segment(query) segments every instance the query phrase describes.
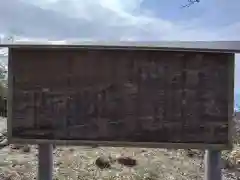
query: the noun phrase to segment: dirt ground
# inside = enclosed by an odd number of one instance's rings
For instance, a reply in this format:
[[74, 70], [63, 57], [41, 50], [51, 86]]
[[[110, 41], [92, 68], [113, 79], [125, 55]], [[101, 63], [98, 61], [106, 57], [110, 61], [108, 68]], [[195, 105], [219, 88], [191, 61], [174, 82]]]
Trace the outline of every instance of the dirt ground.
[[[198, 180], [203, 179], [204, 170], [203, 157], [203, 152], [197, 151], [172, 150], [164, 149], [123, 148], [103, 147], [82, 147], [71, 146], [67, 147], [58, 147], [54, 149], [54, 180], [66, 180], [70, 179], [75, 180]], [[5, 134], [2, 132], [2, 148], [0, 151], [0, 180], [28, 180], [37, 179], [37, 159], [38, 155], [37, 146], [23, 146], [11, 145], [5, 146], [6, 144]], [[240, 179], [239, 171], [235, 168], [230, 168], [223, 160], [222, 164], [223, 170], [222, 169], [223, 180], [235, 180]], [[6, 131], [6, 123], [3, 118], [0, 122], [0, 132]]]

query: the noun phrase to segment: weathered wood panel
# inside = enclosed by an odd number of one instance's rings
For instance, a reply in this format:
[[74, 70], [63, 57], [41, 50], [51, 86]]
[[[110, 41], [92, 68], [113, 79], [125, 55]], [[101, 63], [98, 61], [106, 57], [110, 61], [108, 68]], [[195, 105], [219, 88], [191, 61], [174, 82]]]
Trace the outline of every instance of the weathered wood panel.
[[11, 57], [10, 61], [12, 78], [12, 86], [11, 129], [11, 138], [26, 139], [67, 140], [98, 142], [124, 142], [173, 143], [185, 143], [189, 148], [193, 144], [205, 144], [229, 145], [229, 122], [232, 109], [233, 79], [232, 65], [234, 60], [232, 54], [193, 52], [119, 50], [69, 49], [65, 48], [45, 49], [17, 48], [11, 50]]

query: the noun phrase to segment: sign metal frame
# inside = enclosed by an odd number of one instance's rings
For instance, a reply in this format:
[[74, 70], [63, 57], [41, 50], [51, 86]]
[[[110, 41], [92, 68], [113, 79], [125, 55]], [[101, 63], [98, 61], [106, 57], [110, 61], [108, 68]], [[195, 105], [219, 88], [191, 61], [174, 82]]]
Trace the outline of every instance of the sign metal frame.
[[[233, 51], [236, 52], [236, 49], [228, 51], [219, 49], [208, 49], [200, 48], [194, 49], [182, 47], [172, 48], [167, 49], [159, 47], [152, 48], [152, 50], [166, 51], [188, 51], [190, 52], [195, 51], [200, 52], [225, 53], [229, 54], [229, 65], [228, 86], [228, 122], [228, 144], [215, 144], [181, 143], [163, 143], [141, 142], [124, 142], [102, 141], [64, 140], [58, 140], [36, 139], [28, 139], [16, 138], [12, 136], [12, 106], [13, 100], [12, 96], [13, 92], [13, 76], [11, 67], [12, 65], [12, 53], [14, 49], [48, 49], [48, 50], [55, 49], [80, 49], [84, 48], [89, 49], [118, 49], [120, 46], [113, 46], [111, 43], [110, 46], [98, 45], [94, 46], [90, 45], [15, 45], [9, 45], [8, 78], [8, 124], [7, 122], [8, 130], [8, 137], [10, 143], [17, 143], [40, 144], [47, 144], [70, 145], [82, 145], [80, 146], [88, 145], [92, 145], [96, 144], [104, 146], [120, 146], [141, 147], [162, 148], [166, 148], [185, 149], [189, 148], [200, 149], [210, 149], [217, 150], [232, 149], [232, 131], [233, 123], [232, 119], [233, 113], [234, 107], [233, 109], [234, 95], [233, 97], [234, 89], [234, 55]], [[130, 48], [142, 50], [151, 50], [143, 46], [134, 46], [136, 45], [130, 47], [126, 45], [122, 45], [120, 49], [129, 49]]]

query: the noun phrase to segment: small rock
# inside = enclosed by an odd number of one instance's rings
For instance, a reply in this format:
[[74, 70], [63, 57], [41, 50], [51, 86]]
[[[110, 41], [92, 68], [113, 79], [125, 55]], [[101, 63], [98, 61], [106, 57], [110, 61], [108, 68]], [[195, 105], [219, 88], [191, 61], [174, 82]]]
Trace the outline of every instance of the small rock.
[[100, 146], [96, 144], [93, 145], [91, 145], [91, 148], [98, 148]]
[[70, 148], [69, 150], [70, 152], [74, 152], [76, 150], [74, 148]]
[[62, 165], [62, 162], [58, 161], [57, 163], [56, 161], [56, 166], [58, 166]]
[[109, 163], [111, 163], [111, 159], [106, 157], [100, 156], [102, 157], [97, 158], [95, 162], [96, 166], [101, 169], [111, 168], [111, 164]]
[[145, 149], [141, 149], [141, 153], [147, 152], [147, 150]]
[[199, 150], [197, 150], [187, 149], [186, 151], [186, 155], [190, 158], [199, 157], [200, 158], [204, 156], [204, 152], [203, 152]]
[[18, 164], [12, 163], [11, 167], [16, 167], [17, 165]]
[[137, 160], [133, 159], [129, 157], [119, 157], [117, 160], [118, 163], [122, 165], [128, 166], [129, 167], [133, 167], [137, 165]]
[[22, 151], [25, 153], [29, 153], [31, 151], [31, 147], [28, 145], [24, 145], [26, 146], [22, 147]]
[[191, 158], [194, 157], [195, 153], [190, 149], [188, 149], [187, 152], [187, 156]]

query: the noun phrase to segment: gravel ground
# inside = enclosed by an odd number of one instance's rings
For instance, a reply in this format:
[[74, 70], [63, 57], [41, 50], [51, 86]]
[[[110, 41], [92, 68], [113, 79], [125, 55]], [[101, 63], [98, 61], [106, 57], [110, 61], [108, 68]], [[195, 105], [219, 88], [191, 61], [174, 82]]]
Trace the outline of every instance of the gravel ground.
[[[181, 150], [155, 149], [131, 148], [117, 148], [109, 147], [105, 148], [101, 147], [82, 147], [71, 146], [67, 147], [57, 147], [54, 151], [54, 180], [64, 180], [68, 179], [79, 180], [128, 180], [198, 180], [203, 179], [204, 170], [203, 157], [203, 153], [196, 151], [191, 151], [189, 152]], [[0, 153], [0, 180], [29, 180], [36, 179], [37, 165], [37, 146], [29, 146], [25, 145], [21, 146], [17, 145], [11, 145], [7, 146], [2, 146]], [[223, 169], [222, 172], [223, 176], [223, 180], [240, 180], [240, 171], [235, 170]], [[6, 131], [6, 120], [2, 119], [0, 122], [0, 132]], [[2, 143], [4, 140], [5, 134], [2, 132]]]

